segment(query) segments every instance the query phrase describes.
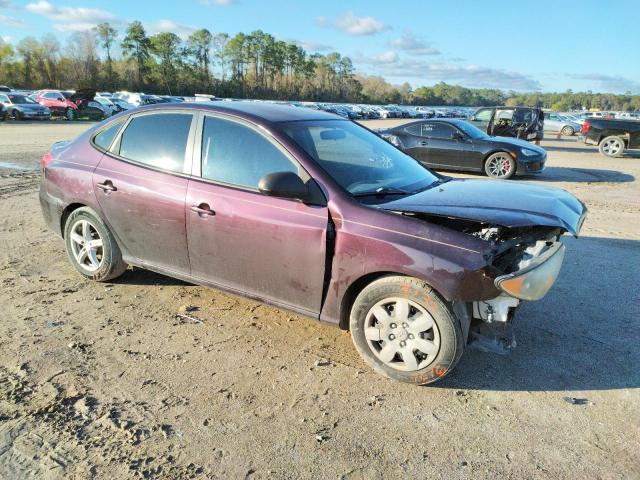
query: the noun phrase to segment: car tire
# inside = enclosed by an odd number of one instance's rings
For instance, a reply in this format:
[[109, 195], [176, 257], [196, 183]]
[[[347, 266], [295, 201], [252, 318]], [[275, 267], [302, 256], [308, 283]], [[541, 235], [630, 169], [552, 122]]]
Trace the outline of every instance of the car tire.
[[564, 126], [561, 130], [560, 134], [567, 136], [572, 136], [575, 134], [575, 130], [573, 127], [569, 126]]
[[624, 141], [621, 137], [617, 136], [608, 136], [601, 140], [599, 144], [599, 150], [601, 154], [610, 157], [618, 157], [622, 156], [626, 146]]
[[23, 113], [15, 109], [10, 112], [10, 118], [15, 121], [19, 121], [23, 119]]
[[515, 175], [517, 167], [516, 162], [508, 152], [495, 152], [485, 159], [484, 170], [488, 177], [498, 179], [510, 179]]
[[86, 207], [82, 207], [73, 211], [67, 219], [64, 228], [64, 236], [67, 253], [72, 264], [77, 271], [86, 278], [96, 281], [102, 282], [111, 280], [123, 274], [127, 268], [127, 264], [123, 260], [120, 248], [110, 230], [93, 209]]
[[350, 329], [354, 346], [365, 362], [377, 372], [391, 379], [418, 385], [429, 384], [447, 375], [457, 364], [464, 350], [463, 336], [460, 323], [447, 303], [426, 283], [416, 278], [399, 276], [386, 276], [367, 285], [356, 298], [350, 311]]
[[65, 111], [65, 117], [68, 121], [72, 121], [75, 120], [76, 116], [76, 114], [75, 110], [71, 108], [67, 108]]

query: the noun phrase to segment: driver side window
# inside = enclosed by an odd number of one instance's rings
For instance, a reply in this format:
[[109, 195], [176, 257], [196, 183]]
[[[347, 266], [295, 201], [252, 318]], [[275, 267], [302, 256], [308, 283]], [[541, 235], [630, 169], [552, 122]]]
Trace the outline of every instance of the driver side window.
[[291, 160], [275, 145], [261, 134], [249, 127], [234, 121], [207, 116], [204, 122], [202, 141], [201, 165], [203, 178], [224, 183], [257, 190], [260, 179], [267, 174], [286, 171], [300, 175], [298, 166]]

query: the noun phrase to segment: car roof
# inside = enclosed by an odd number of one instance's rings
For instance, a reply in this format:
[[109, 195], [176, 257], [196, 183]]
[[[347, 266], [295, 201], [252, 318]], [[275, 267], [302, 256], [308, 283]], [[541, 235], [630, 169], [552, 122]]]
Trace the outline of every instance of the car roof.
[[323, 111], [286, 105], [263, 102], [240, 101], [236, 102], [217, 102], [196, 102], [168, 103], [146, 106], [139, 109], [139, 111], [147, 111], [157, 109], [193, 109], [231, 114], [255, 121], [260, 121], [272, 123], [297, 121], [316, 120], [344, 120], [340, 117]]

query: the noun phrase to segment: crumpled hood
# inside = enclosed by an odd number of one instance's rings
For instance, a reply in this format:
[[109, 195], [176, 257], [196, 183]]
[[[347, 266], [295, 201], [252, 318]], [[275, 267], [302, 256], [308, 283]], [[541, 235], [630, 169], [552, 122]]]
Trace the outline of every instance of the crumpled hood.
[[447, 217], [474, 220], [509, 227], [546, 226], [562, 228], [574, 236], [578, 235], [587, 211], [586, 206], [575, 197], [564, 190], [509, 181], [487, 180], [465, 180], [459, 179], [446, 182], [422, 192], [390, 202], [378, 205], [378, 207], [388, 210], [430, 214]]

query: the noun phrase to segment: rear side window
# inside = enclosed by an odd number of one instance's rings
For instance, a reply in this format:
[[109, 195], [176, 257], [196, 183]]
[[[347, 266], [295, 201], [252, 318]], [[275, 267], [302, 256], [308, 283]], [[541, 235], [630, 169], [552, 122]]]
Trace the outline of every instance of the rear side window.
[[259, 133], [251, 128], [236, 122], [212, 117], [205, 117], [202, 141], [202, 177], [208, 179], [234, 185], [257, 189], [260, 178], [270, 173], [288, 171], [299, 174], [298, 167], [282, 152], [272, 143]]
[[437, 122], [432, 123], [426, 123], [422, 124], [422, 136], [429, 138], [438, 139], [451, 139], [454, 131], [453, 127], [443, 123]]
[[412, 135], [421, 136], [422, 134], [422, 124], [415, 124], [405, 128], [405, 132], [412, 134]]
[[192, 118], [192, 114], [172, 113], [141, 115], [132, 119], [121, 136], [119, 155], [127, 159], [151, 166], [177, 172], [183, 172], [187, 144]]
[[99, 147], [104, 150], [108, 150], [112, 143], [117, 133], [124, 122], [123, 120], [113, 124], [100, 132], [94, 138], [94, 143]]

